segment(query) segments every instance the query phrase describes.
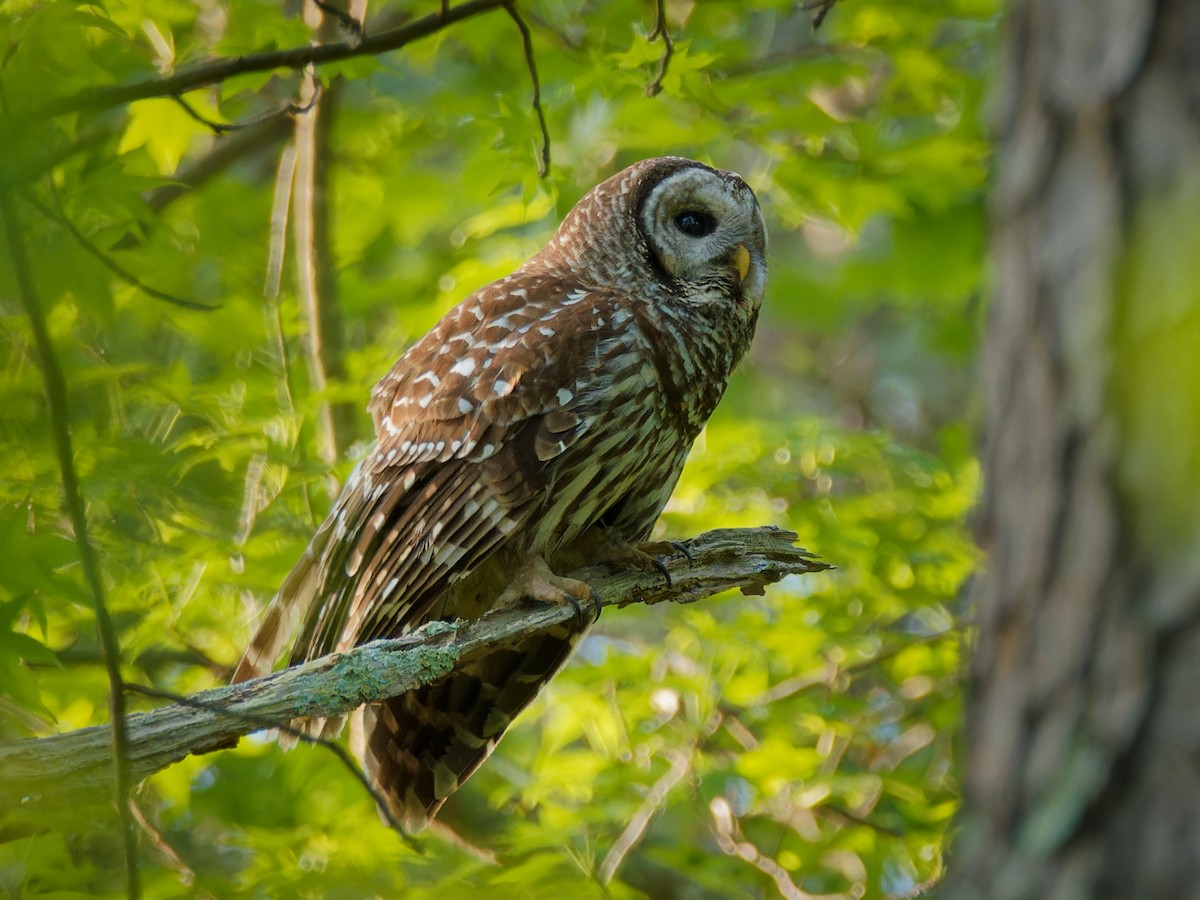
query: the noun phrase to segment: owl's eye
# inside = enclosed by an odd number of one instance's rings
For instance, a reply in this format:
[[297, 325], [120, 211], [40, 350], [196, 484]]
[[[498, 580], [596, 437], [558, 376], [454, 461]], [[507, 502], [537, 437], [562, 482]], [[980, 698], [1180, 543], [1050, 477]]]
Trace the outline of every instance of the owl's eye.
[[718, 221], [710, 214], [700, 210], [686, 210], [675, 217], [674, 222], [677, 228], [686, 235], [698, 238], [712, 234], [716, 229]]

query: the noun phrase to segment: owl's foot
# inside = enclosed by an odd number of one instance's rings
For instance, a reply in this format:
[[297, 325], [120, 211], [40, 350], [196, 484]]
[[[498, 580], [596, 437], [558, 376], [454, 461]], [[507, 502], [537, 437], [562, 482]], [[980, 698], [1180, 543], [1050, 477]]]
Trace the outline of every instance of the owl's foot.
[[678, 541], [651, 541], [634, 545], [638, 550], [644, 553], [658, 557], [677, 555], [683, 556], [691, 566], [695, 560], [686, 544]]
[[633, 544], [617, 540], [600, 531], [601, 545], [597, 549], [595, 562], [619, 569], [632, 569], [648, 572], [656, 572], [663, 576], [668, 587], [673, 583], [670, 572], [661, 557], [668, 557], [680, 552], [691, 562], [691, 557], [684, 545], [674, 542], [645, 542]]
[[584, 610], [580, 602], [593, 599], [593, 590], [585, 582], [555, 574], [540, 555], [525, 555], [518, 560], [515, 573], [493, 606], [494, 610], [510, 608], [528, 599], [540, 602], [572, 606], [582, 626], [586, 624]]

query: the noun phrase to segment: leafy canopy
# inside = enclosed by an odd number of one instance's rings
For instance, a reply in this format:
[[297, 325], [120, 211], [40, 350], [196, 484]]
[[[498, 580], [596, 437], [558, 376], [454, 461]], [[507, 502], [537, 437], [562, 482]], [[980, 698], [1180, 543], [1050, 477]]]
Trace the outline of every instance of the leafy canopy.
[[[223, 681], [257, 618], [329, 506], [329, 479], [343, 479], [372, 436], [363, 408], [368, 389], [407, 345], [471, 290], [510, 271], [537, 248], [583, 191], [624, 164], [649, 155], [684, 154], [741, 172], [757, 190], [770, 222], [772, 279], [757, 345], [695, 450], [660, 528], [680, 538], [714, 526], [784, 524], [838, 569], [771, 589], [766, 596], [611, 614], [442, 816], [464, 841], [429, 838], [419, 856], [388, 831], [351, 775], [319, 747], [287, 754], [261, 739], [160, 772], [139, 789], [141, 875], [147, 896], [454, 896], [479, 888], [496, 897], [903, 895], [936, 877], [957, 792], [952, 743], [961, 713], [960, 588], [977, 561], [963, 521], [978, 485], [968, 414], [983, 230], [982, 190], [988, 149], [978, 117], [999, 0], [845, 0], [814, 34], [809, 12], [790, 0], [666, 2], [673, 51], [657, 96], [646, 96], [663, 52], [652, 3], [524, 0], [553, 154], [548, 176], [540, 179], [530, 76], [514, 20], [496, 8], [384, 55], [365, 55], [319, 67], [317, 161], [328, 187], [329, 247], [316, 249], [336, 291], [325, 291], [327, 384], [315, 387], [295, 263], [309, 249], [284, 236], [278, 182], [292, 147], [301, 76], [287, 69], [245, 73], [184, 93], [48, 115], [44, 110], [81, 90], [137, 82], [212, 59], [308, 45], [314, 32], [277, 3], [151, 0], [90, 4], [11, 2], [0, 15], [0, 171], [12, 187], [37, 290], [68, 381], [73, 450], [127, 679], [186, 694]], [[40, 369], [8, 256], [0, 267], [0, 453], [0, 739], [45, 734], [106, 721], [107, 686], [51, 442]], [[78, 808], [0, 847], [0, 888], [24, 897], [103, 895], [123, 890], [112, 811]], [[380, 9], [366, 33], [439, 9], [431, 2]], [[331, 407], [344, 415], [332, 459], [321, 424]], [[273, 260], [282, 274], [280, 291], [263, 293]], [[219, 135], [213, 123], [250, 123]]]

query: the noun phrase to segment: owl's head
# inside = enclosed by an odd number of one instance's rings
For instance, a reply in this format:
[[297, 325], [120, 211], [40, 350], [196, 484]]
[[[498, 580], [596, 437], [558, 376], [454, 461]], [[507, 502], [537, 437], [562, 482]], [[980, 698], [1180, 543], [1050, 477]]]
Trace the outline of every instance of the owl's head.
[[763, 219], [755, 194], [736, 173], [713, 169], [695, 161], [677, 158], [653, 159], [636, 208], [637, 225], [649, 253], [650, 261], [667, 281], [681, 288], [696, 301], [726, 300], [731, 296], [757, 309], [762, 299], [766, 281], [766, 233]]
[[739, 302], [756, 311], [762, 300], [767, 277], [765, 224], [756, 197], [741, 177], [680, 156], [644, 160], [618, 173], [589, 192], [568, 215], [545, 251], [576, 273], [612, 287], [661, 288], [682, 301], [698, 304]]

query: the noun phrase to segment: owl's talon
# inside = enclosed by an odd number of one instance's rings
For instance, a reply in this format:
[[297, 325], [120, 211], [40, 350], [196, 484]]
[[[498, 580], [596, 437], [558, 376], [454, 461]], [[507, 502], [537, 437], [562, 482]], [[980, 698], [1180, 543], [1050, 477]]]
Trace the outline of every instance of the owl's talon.
[[585, 624], [581, 601], [589, 601], [595, 596], [590, 586], [584, 582], [555, 574], [541, 556], [529, 555], [519, 559], [514, 575], [493, 606], [493, 610], [507, 609], [520, 604], [525, 600], [562, 605], [569, 605], [574, 609], [581, 624]]
[[689, 565], [694, 565], [695, 560], [686, 544], [678, 541], [669, 541], [670, 546], [680, 554], [685, 557]]
[[594, 611], [594, 615], [589, 619], [586, 613], [586, 609], [585, 604], [572, 595], [567, 595], [567, 603], [574, 609], [578, 626], [582, 629], [598, 621], [600, 613], [600, 607], [596, 605]]
[[654, 541], [640, 543], [629, 547], [625, 559], [636, 567], [646, 571], [652, 567], [664, 576], [668, 587], [672, 586], [673, 580], [669, 570], [660, 557], [678, 555], [685, 557], [689, 565], [694, 564], [694, 559], [686, 545], [677, 541]]

